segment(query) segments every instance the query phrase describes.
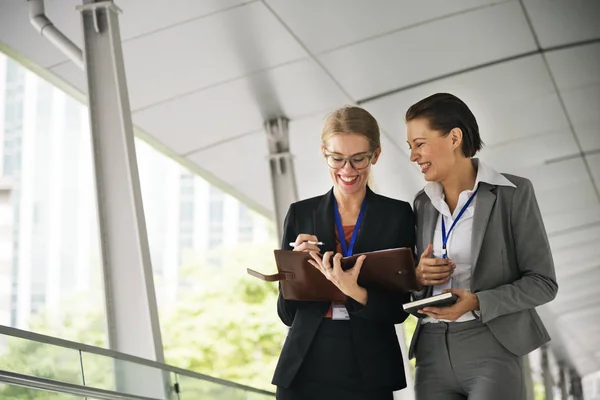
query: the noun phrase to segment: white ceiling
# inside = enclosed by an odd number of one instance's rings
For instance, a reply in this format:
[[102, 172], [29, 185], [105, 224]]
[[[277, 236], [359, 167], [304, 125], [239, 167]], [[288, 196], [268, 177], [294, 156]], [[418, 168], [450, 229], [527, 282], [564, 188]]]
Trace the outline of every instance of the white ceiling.
[[[360, 103], [377, 117], [384, 132], [382, 157], [374, 169], [374, 186], [378, 192], [410, 201], [424, 181], [408, 160], [402, 114], [412, 103], [437, 91], [451, 92], [466, 100], [478, 118], [485, 145], [480, 157], [501, 171], [525, 176], [533, 180], [553, 250], [560, 286], [558, 299], [540, 310], [552, 333], [555, 352], [573, 363], [583, 375], [600, 369], [600, 296], [596, 295], [600, 276], [600, 251], [594, 245], [600, 235], [600, 0], [431, 0], [412, 2], [381, 0], [169, 0], [115, 0], [123, 12], [120, 21], [134, 123], [202, 173], [269, 216], [273, 211], [265, 135], [262, 127], [265, 120], [283, 115], [290, 119], [291, 148], [294, 155], [299, 195], [303, 198], [323, 193], [331, 184], [319, 153], [320, 127], [327, 111], [348, 103]], [[26, 0], [0, 0], [0, 42], [28, 60], [83, 92], [85, 87], [84, 74], [29, 26]], [[46, 0], [47, 16], [81, 47], [80, 17], [75, 8], [82, 0]]]

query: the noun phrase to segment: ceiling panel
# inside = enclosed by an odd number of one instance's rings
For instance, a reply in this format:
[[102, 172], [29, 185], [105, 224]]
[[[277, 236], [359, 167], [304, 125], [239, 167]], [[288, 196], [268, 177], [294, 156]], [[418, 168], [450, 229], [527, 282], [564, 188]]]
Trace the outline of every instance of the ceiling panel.
[[477, 118], [482, 137], [487, 147], [520, 138], [528, 137], [542, 132], [569, 127], [562, 111], [551, 80], [542, 58], [537, 55], [480, 69], [423, 85], [372, 101], [367, 102], [363, 105], [372, 112], [384, 127], [403, 149], [407, 149], [404, 119], [405, 111], [414, 103], [436, 92], [448, 92], [456, 95], [466, 103]]
[[[550, 160], [573, 155], [579, 153], [572, 135], [567, 130], [558, 130], [517, 140], [504, 144], [491, 147], [485, 147], [480, 153], [482, 159], [488, 163], [495, 169], [502, 172], [517, 174], [521, 173], [525, 169], [541, 165]], [[543, 141], [543, 146], [539, 145]]]
[[538, 198], [538, 202], [541, 212], [544, 217], [572, 209], [587, 208], [599, 205], [598, 199], [593, 187], [588, 180], [588, 184], [573, 184], [567, 185], [562, 188], [548, 191], [539, 194]]
[[577, 158], [546, 164], [542, 164], [524, 168], [517, 168], [512, 171], [513, 174], [526, 177], [531, 180], [537, 194], [543, 196], [549, 191], [563, 188], [568, 185], [589, 185], [590, 179], [584, 164], [582, 158], [578, 157]]
[[346, 98], [339, 89], [313, 61], [308, 59], [251, 75], [186, 96], [134, 113], [134, 122], [145, 129], [152, 129], [153, 134], [179, 153], [187, 153], [248, 132], [262, 129], [263, 121], [282, 116], [292, 119], [298, 118], [331, 108], [344, 103]]
[[[584, 252], [588, 251], [587, 247], [600, 248], [594, 244], [596, 244], [597, 240], [600, 236], [600, 224], [597, 225], [579, 229], [572, 232], [559, 235], [550, 236], [549, 238], [553, 253], [557, 256], [561, 256], [569, 251], [574, 251], [576, 252], [583, 248]], [[565, 262], [569, 262], [566, 258]]]
[[588, 163], [594, 180], [597, 186], [600, 187], [600, 154], [595, 154], [591, 155], [585, 156]]
[[573, 208], [569, 210], [554, 214], [544, 216], [544, 221], [548, 235], [557, 234], [561, 234], [571, 232], [578, 229], [591, 227], [600, 225], [600, 205], [596, 205], [585, 208]]
[[239, 192], [253, 200], [266, 210], [273, 210], [272, 189], [268, 161], [267, 139], [263, 130], [252, 134], [247, 135], [235, 140], [226, 142], [206, 150], [192, 154], [187, 158], [202, 168], [214, 174], [227, 184], [233, 187]]
[[600, 114], [598, 111], [600, 108], [600, 82], [599, 84], [568, 90], [561, 90], [562, 97], [564, 101], [567, 111], [572, 122], [583, 151], [600, 150]]
[[[511, 145], [519, 146], [523, 145], [527, 146], [529, 142], [535, 138], [544, 140], [557, 132], [565, 136], [563, 143], [575, 143], [558, 97], [555, 92], [537, 97], [531, 97], [527, 99], [511, 99], [502, 105], [490, 95], [488, 104], [480, 106], [481, 112], [478, 120], [482, 139], [485, 144], [483, 149], [493, 152], [498, 149]], [[553, 158], [552, 153], [546, 152], [548, 159]], [[557, 154], [566, 155], [561, 150]], [[529, 163], [529, 160], [522, 160]]]
[[[594, 221], [593, 217], [586, 220], [584, 215], [571, 215], [581, 210], [590, 210], [588, 212], [600, 212], [592, 210], [600, 205], [591, 182], [589, 174], [581, 158], [570, 159], [556, 163], [535, 165], [526, 167], [521, 167], [525, 158], [522, 154], [507, 150], [504, 154], [492, 154], [492, 157], [486, 157], [482, 155], [482, 159], [488, 162], [496, 169], [530, 179], [533, 185], [540, 208], [542, 212], [547, 231], [552, 232], [563, 229], [568, 229]], [[554, 249], [559, 250], [563, 243], [562, 239], [564, 235], [559, 235], [554, 243], [550, 237]], [[570, 241], [566, 241], [567, 247], [571, 248], [576, 245]], [[504, 166], [498, 166], [494, 160], [499, 160]], [[560, 141], [562, 135], [556, 135], [555, 139]], [[538, 150], [543, 153], [544, 149], [530, 151], [535, 154]], [[568, 234], [576, 234], [578, 231], [567, 233]], [[600, 221], [600, 214], [596, 220]], [[507, 163], [503, 158], [509, 159]], [[580, 239], [579, 235], [574, 237]], [[548, 141], [544, 139], [546, 145]], [[510, 165], [515, 163], [515, 167]]]
[[589, 245], [587, 246], [575, 246], [571, 248], [559, 250], [553, 251], [553, 257], [556, 267], [556, 271], [560, 281], [594, 271], [600, 269], [600, 248], [597, 246]]
[[319, 53], [362, 40], [437, 19], [451, 14], [464, 12], [470, 9], [484, 7], [490, 4], [502, 2], [507, 0], [457, 0], [449, 2], [444, 0], [427, 0], [416, 2], [397, 2], [386, 0], [354, 1], [342, 0], [304, 0], [300, 2], [296, 0], [265, 0], [308, 48], [312, 53]]
[[575, 305], [572, 303], [578, 304], [582, 310], [595, 305], [600, 305], [600, 296], [595, 295], [597, 292], [597, 285], [590, 283], [595, 282], [600, 282], [600, 268], [592, 268], [584, 273], [562, 277], [559, 282], [559, 292], [556, 298], [555, 304], [552, 304], [552, 309], [557, 315], [566, 311], [569, 307]]
[[600, 84], [600, 74], [598, 73], [600, 66], [600, 42], [594, 44], [584, 45], [560, 50], [547, 52], [545, 55], [555, 80], [559, 89], [574, 89], [592, 85], [596, 85]]
[[425, 24], [337, 50], [320, 56], [323, 63], [355, 99], [359, 100], [382, 93], [466, 68], [534, 50], [535, 44], [520, 6], [517, 2], [509, 2]]
[[547, 60], [558, 87], [561, 92], [568, 113], [584, 151], [600, 149], [600, 117], [597, 111], [600, 103], [600, 57], [600, 44], [596, 43], [557, 51], [553, 51], [546, 54]]
[[556, 0], [552, 1], [544, 0], [523, 0], [525, 6], [533, 25], [535, 31], [543, 48], [551, 47], [584, 40], [595, 39], [600, 38], [600, 2], [596, 0]]
[[115, 2], [123, 12], [120, 16], [121, 36], [124, 41], [141, 35], [145, 35], [196, 19], [243, 4], [252, 2], [252, 0], [173, 0], [169, 1], [159, 0], [115, 0]]
[[265, 7], [262, 3], [256, 2], [221, 13], [164, 30], [156, 34], [125, 42], [123, 46], [128, 80], [131, 93], [132, 110], [136, 110], [163, 101], [260, 70], [297, 60], [306, 56], [303, 49]]
[[596, 152], [600, 150], [600, 128], [597, 123], [589, 122], [585, 122], [581, 123], [574, 123], [574, 128], [581, 145], [583, 151], [587, 153], [592, 152]]

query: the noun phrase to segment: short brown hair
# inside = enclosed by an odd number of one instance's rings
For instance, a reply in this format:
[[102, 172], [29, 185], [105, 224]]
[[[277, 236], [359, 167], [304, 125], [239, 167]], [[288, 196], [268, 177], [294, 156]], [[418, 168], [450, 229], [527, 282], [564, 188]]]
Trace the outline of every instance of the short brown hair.
[[370, 151], [374, 151], [381, 147], [380, 140], [380, 132], [378, 124], [375, 118], [367, 111], [361, 107], [353, 106], [346, 106], [336, 110], [329, 114], [325, 121], [322, 131], [321, 139], [324, 147], [327, 140], [337, 134], [353, 133], [365, 137], [369, 143]]
[[412, 105], [407, 111], [405, 117], [406, 122], [419, 118], [423, 118], [427, 120], [431, 129], [441, 132], [443, 136], [448, 135], [451, 130], [455, 128], [460, 128], [463, 134], [462, 149], [462, 153], [467, 157], [472, 157], [482, 148], [483, 144], [480, 136], [479, 129], [475, 116], [464, 102], [454, 95], [447, 93], [436, 93]]

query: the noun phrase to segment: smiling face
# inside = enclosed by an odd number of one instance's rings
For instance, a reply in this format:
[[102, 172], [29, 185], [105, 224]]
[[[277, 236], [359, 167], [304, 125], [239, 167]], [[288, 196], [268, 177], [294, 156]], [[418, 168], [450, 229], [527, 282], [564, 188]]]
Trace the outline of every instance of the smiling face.
[[329, 168], [329, 173], [336, 190], [343, 194], [350, 195], [363, 191], [366, 187], [372, 165], [376, 163], [380, 153], [380, 148], [376, 149], [374, 152], [370, 150], [370, 145], [368, 140], [365, 136], [354, 133], [345, 133], [343, 134], [335, 134], [329, 137], [324, 143], [322, 151]]
[[452, 168], [459, 158], [464, 158], [460, 147], [462, 142], [462, 133], [460, 129], [456, 128], [446, 135], [439, 131], [432, 130], [427, 119], [423, 118], [417, 118], [407, 122], [407, 140], [410, 150], [410, 160], [418, 164], [421, 171], [424, 175], [425, 180], [431, 182], [442, 182], [447, 178], [450, 173]]

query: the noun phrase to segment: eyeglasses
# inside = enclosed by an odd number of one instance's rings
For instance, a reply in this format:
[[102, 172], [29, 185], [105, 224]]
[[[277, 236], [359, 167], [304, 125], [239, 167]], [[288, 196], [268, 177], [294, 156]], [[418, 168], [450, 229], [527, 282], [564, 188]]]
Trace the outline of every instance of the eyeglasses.
[[325, 156], [328, 166], [333, 169], [341, 169], [345, 167], [348, 161], [354, 170], [361, 170], [367, 168], [370, 164], [371, 160], [374, 155], [374, 151], [370, 154], [362, 154], [354, 155], [350, 157], [344, 157], [338, 154], [325, 153]]

